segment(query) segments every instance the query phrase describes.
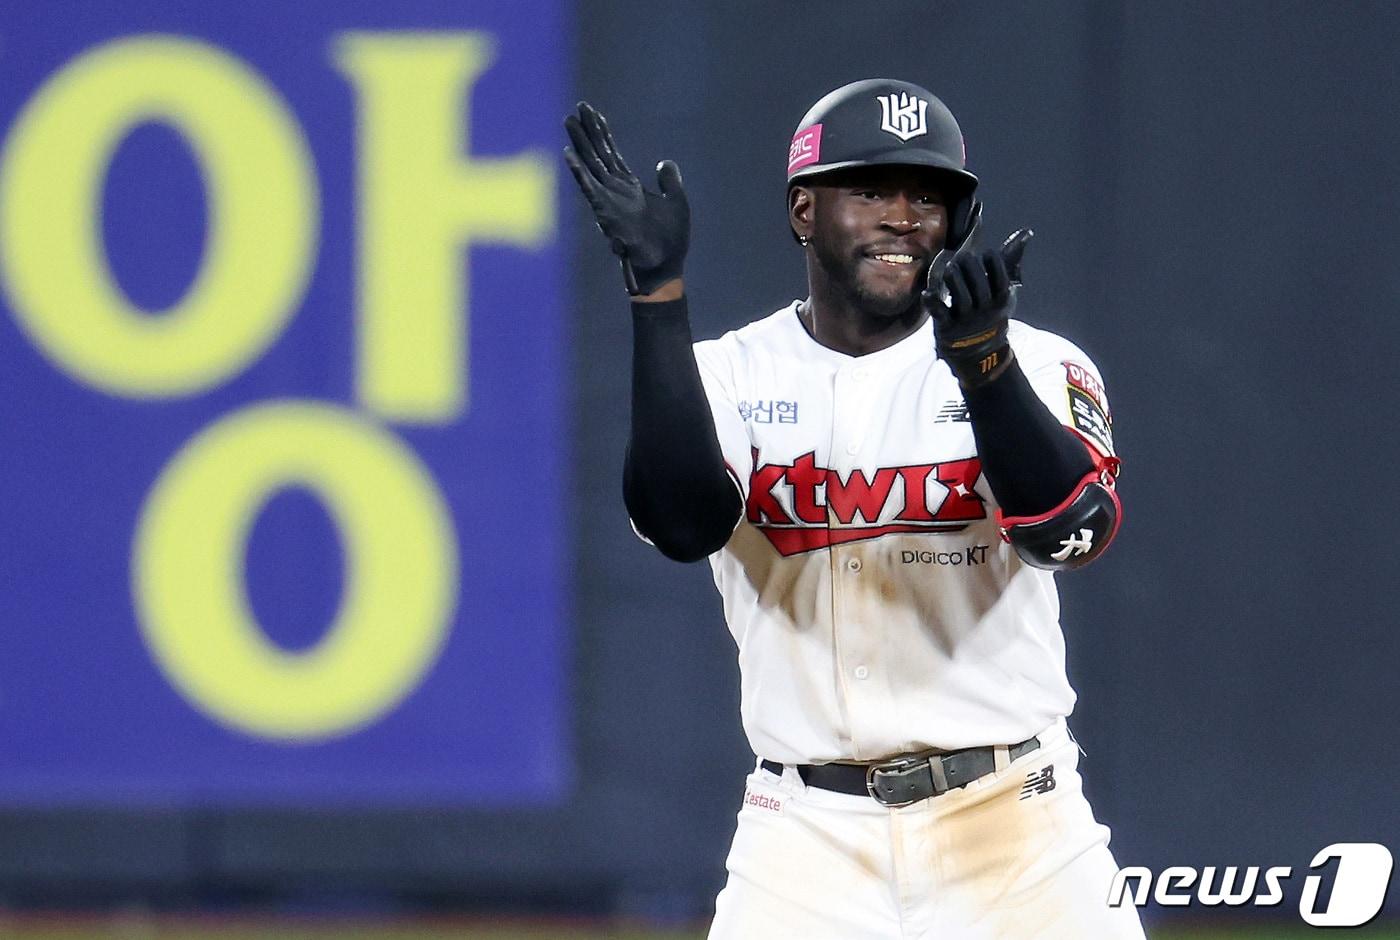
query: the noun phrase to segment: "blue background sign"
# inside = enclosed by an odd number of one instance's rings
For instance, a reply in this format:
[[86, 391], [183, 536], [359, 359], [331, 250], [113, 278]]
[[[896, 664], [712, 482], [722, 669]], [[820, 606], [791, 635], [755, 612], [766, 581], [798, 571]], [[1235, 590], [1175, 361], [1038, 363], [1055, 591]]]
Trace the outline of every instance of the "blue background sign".
[[[0, 99], [0, 420], [6, 451], [0, 463], [0, 624], [0, 800], [10, 803], [134, 802], [535, 804], [560, 801], [570, 788], [565, 689], [568, 614], [562, 257], [557, 221], [558, 116], [565, 111], [564, 20], [552, 0], [470, 4], [240, 3], [46, 3], [6, 26]], [[499, 786], [502, 766], [519, 770], [510, 789]]]

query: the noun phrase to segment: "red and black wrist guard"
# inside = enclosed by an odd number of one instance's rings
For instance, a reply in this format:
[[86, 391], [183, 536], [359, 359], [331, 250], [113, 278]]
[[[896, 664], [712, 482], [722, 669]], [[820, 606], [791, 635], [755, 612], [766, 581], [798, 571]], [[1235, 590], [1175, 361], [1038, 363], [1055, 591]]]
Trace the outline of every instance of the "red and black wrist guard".
[[1115, 482], [1121, 465], [1118, 457], [1103, 457], [1097, 449], [1085, 443], [1095, 467], [1081, 479], [1067, 498], [1049, 511], [1031, 516], [1007, 517], [997, 510], [996, 519], [1003, 540], [1009, 542], [1023, 561], [1035, 567], [1053, 571], [1068, 570], [1081, 567], [1102, 554], [1117, 532], [1121, 519], [1121, 505], [1115, 491]]

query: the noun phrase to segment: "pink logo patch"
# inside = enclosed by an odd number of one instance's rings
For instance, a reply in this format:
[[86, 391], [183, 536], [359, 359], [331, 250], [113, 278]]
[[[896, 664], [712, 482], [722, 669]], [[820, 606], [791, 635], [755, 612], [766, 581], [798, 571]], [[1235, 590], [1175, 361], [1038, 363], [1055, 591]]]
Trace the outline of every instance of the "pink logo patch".
[[793, 138], [790, 146], [787, 172], [789, 176], [796, 170], [819, 161], [822, 124], [816, 124], [798, 131]]

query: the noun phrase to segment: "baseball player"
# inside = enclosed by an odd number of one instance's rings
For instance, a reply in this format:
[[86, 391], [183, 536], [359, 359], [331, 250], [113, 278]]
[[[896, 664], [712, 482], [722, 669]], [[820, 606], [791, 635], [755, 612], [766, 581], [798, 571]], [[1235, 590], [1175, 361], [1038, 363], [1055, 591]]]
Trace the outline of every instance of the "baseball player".
[[758, 759], [746, 789], [710, 936], [716, 938], [1140, 938], [1134, 908], [1106, 905], [1115, 863], [1081, 790], [1075, 746], [1064, 723], [1076, 699], [1066, 677], [1054, 572], [1083, 566], [1100, 555], [1116, 533], [1120, 513], [1109, 407], [1097, 368], [1075, 344], [1013, 319], [1029, 230], [1015, 232], [998, 248], [978, 248], [977, 178], [966, 170], [961, 130], [944, 104], [919, 85], [871, 79], [842, 87], [819, 100], [799, 123], [787, 156], [787, 219], [807, 264], [808, 296], [716, 340], [692, 343], [682, 271], [689, 235], [689, 205], [675, 163], [658, 164], [658, 191], [646, 189], [624, 161], [600, 112], [583, 103], [566, 120], [568, 165], [622, 265], [634, 322], [632, 420], [624, 474], [624, 499], [637, 532], [674, 560], [709, 559], [738, 650], [744, 728]]

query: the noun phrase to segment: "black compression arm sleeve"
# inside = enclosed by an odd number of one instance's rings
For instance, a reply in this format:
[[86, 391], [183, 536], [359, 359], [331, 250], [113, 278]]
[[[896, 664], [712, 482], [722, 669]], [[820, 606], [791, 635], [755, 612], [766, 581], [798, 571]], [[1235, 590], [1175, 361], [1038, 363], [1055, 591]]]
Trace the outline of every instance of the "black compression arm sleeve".
[[1035, 515], [1049, 511], [1070, 495], [1077, 483], [1095, 467], [1083, 442], [1071, 431], [1059, 423], [1035, 393], [1016, 360], [994, 381], [963, 391], [985, 477], [1005, 516]]
[[672, 301], [632, 304], [634, 343], [633, 351], [631, 429], [624, 467], [624, 502], [637, 529], [668, 557], [680, 561], [697, 561], [725, 546], [742, 512], [741, 496], [726, 471], [713, 420], [694, 356], [686, 298]]

